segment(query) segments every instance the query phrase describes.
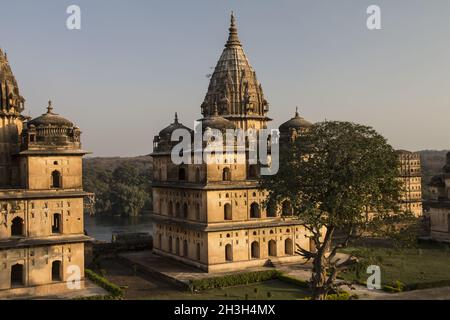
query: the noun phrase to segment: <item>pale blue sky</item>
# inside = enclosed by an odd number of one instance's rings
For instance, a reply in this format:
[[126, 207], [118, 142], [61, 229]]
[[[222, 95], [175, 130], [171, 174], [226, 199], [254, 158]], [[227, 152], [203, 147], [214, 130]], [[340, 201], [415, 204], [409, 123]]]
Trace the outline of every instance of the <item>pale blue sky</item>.
[[[0, 46], [6, 50], [23, 95], [27, 100], [25, 113], [36, 116], [44, 112], [47, 100], [52, 98], [56, 111], [81, 126], [84, 148], [92, 151], [94, 156], [138, 155], [151, 153], [152, 137], [173, 119], [173, 112], [178, 111], [182, 122], [190, 127], [200, 116], [200, 109], [208, 84], [207, 74], [211, 73], [226, 41], [230, 10], [234, 10], [238, 20], [239, 35], [251, 64], [255, 69], [271, 107], [269, 115], [274, 119], [272, 125], [277, 126], [291, 117], [297, 104], [302, 115], [310, 121], [331, 120], [347, 120], [372, 126], [385, 136], [395, 148], [415, 150], [426, 149], [450, 149], [450, 2], [446, 0], [370, 0], [265, 1], [261, 0], [233, 1], [193, 0], [189, 1], [99, 0], [80, 1], [50, 0], [28, 0], [8, 1], [0, 0]], [[69, 4], [78, 4], [82, 10], [82, 31], [70, 31], [65, 28], [66, 9]], [[366, 8], [371, 4], [378, 4], [382, 11], [382, 31], [369, 31], [366, 27]]]

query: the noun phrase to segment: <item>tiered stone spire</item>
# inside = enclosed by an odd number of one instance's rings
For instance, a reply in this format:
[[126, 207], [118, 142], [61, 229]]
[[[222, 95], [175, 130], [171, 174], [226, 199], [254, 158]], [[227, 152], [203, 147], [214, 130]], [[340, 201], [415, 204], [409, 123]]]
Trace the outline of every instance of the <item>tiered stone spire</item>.
[[232, 12], [228, 40], [211, 77], [208, 89], [202, 107], [202, 113], [205, 117], [214, 114], [215, 106], [217, 103], [218, 114], [235, 123], [238, 127], [246, 129], [249, 120], [256, 121], [256, 127], [262, 127], [269, 120], [266, 116], [268, 109], [268, 102], [265, 100], [262, 88], [256, 77], [256, 75], [245, 54], [238, 36], [236, 21], [234, 14]]
[[7, 56], [0, 48], [0, 111], [11, 113], [18, 114], [23, 111], [24, 105], [24, 99], [19, 93], [19, 89], [15, 78], [10, 67]]

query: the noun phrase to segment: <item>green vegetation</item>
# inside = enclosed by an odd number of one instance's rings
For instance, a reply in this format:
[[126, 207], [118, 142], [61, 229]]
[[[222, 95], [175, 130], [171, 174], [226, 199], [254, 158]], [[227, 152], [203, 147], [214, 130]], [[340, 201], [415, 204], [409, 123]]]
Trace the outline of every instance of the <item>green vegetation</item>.
[[[326, 121], [313, 125], [299, 134], [294, 142], [280, 148], [280, 163], [283, 163], [276, 174], [261, 176], [260, 189], [268, 191], [267, 207], [279, 205], [285, 215], [296, 215], [308, 231], [311, 247], [297, 247], [297, 253], [312, 263], [311, 291], [314, 299], [325, 299], [328, 294], [338, 290], [339, 285], [336, 281], [338, 274], [354, 263], [352, 257], [345, 260], [335, 259], [338, 249], [347, 247], [350, 242], [366, 235], [385, 237], [397, 234], [409, 234], [405, 229], [399, 230], [398, 225], [408, 226], [413, 217], [406, 213], [400, 212], [398, 204], [402, 193], [402, 184], [399, 180], [399, 163], [397, 154], [384, 137], [377, 133], [373, 128], [348, 122]], [[339, 232], [340, 237], [334, 237]]]
[[98, 213], [119, 213], [126, 216], [135, 216], [141, 213], [142, 211], [151, 209], [151, 189], [150, 185], [152, 176], [152, 161], [150, 157], [125, 158], [99, 158], [85, 159], [83, 164], [84, 186], [85, 191], [96, 193], [95, 211]]
[[[111, 297], [116, 299], [122, 297], [123, 293], [122, 289], [118, 286], [112, 283], [108, 280], [89, 269], [86, 269], [85, 272], [86, 277], [95, 283], [109, 292]], [[94, 297], [101, 297], [99, 296], [95, 296], [90, 298], [92, 299], [99, 300]], [[106, 296], [104, 297], [110, 297], [108, 296], [110, 295]], [[89, 299], [88, 296], [87, 299]]]
[[276, 270], [269, 270], [265, 271], [259, 271], [244, 273], [240, 273], [204, 279], [195, 280], [191, 280], [189, 286], [191, 291], [200, 291], [210, 289], [228, 287], [260, 282], [272, 279], [278, 278], [281, 274], [281, 272]]
[[421, 244], [414, 248], [406, 248], [402, 249], [392, 248], [370, 248], [366, 247], [348, 248], [341, 251], [353, 254], [359, 258], [358, 264], [340, 275], [343, 279], [357, 282], [365, 285], [368, 276], [366, 269], [368, 265], [379, 265], [381, 269], [381, 279], [383, 290], [394, 293], [409, 290], [421, 289], [444, 286], [450, 285], [450, 247], [446, 245], [432, 244]]
[[149, 297], [145, 297], [145, 299], [149, 299], [164, 300], [168, 299], [173, 300], [290, 300], [303, 299], [311, 294], [308, 290], [297, 285], [276, 279], [266, 281], [244, 285], [211, 289], [193, 293], [187, 292], [181, 292], [155, 295]]

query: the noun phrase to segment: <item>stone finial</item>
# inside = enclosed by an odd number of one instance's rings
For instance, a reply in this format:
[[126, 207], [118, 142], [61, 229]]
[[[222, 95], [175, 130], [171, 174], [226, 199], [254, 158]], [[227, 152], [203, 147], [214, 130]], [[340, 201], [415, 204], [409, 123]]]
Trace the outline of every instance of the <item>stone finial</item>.
[[228, 40], [225, 46], [225, 47], [240, 46], [242, 46], [238, 37], [238, 33], [236, 24], [236, 20], [234, 14], [234, 12], [232, 12], [231, 15], [229, 31], [229, 35]]
[[295, 117], [299, 117], [298, 106], [296, 106]]
[[174, 123], [176, 124], [180, 123], [178, 121], [178, 116], [177, 112], [175, 112], [175, 116]]
[[48, 102], [47, 110], [47, 114], [53, 114], [53, 109], [52, 102], [50, 99]]

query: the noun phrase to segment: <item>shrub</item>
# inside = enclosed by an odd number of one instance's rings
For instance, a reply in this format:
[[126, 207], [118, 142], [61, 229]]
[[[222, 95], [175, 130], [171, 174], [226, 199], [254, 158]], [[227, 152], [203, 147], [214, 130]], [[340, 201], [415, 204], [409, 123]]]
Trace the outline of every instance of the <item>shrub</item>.
[[241, 273], [222, 276], [204, 279], [194, 280], [190, 280], [189, 286], [191, 291], [204, 290], [234, 286], [265, 281], [278, 278], [281, 272], [276, 270], [268, 270], [264, 271], [257, 271], [245, 273]]
[[348, 300], [355, 299], [358, 297], [355, 295], [351, 295], [347, 292], [342, 292], [338, 293], [327, 295], [326, 300]]
[[86, 269], [85, 272], [86, 276], [92, 281], [109, 292], [110, 292], [113, 297], [120, 297], [124, 294], [123, 293], [122, 289], [118, 286], [108, 281], [108, 280], [89, 269]]

